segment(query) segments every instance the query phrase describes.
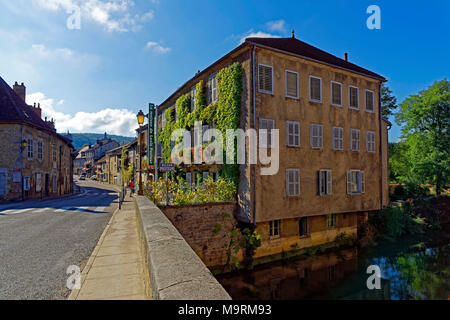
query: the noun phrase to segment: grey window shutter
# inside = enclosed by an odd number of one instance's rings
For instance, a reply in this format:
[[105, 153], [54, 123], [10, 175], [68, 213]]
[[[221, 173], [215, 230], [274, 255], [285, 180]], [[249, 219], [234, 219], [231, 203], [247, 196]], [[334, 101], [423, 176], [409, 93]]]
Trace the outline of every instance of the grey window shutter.
[[361, 187], [361, 193], [365, 193], [365, 176], [364, 171], [360, 171]]
[[351, 194], [351, 171], [347, 171], [347, 194]]
[[328, 171], [327, 172], [327, 194], [332, 194], [332, 171], [330, 170]]

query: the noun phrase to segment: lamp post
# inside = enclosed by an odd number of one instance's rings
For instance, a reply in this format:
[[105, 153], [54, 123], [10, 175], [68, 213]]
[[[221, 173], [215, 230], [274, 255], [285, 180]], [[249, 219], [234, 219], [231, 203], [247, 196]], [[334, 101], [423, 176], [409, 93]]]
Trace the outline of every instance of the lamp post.
[[137, 119], [139, 126], [139, 157], [139, 186], [138, 195], [143, 195], [142, 180], [142, 159], [143, 151], [141, 135], [142, 133], [142, 126], [145, 120], [146, 115], [144, 114], [142, 110], [141, 109], [137, 115]]

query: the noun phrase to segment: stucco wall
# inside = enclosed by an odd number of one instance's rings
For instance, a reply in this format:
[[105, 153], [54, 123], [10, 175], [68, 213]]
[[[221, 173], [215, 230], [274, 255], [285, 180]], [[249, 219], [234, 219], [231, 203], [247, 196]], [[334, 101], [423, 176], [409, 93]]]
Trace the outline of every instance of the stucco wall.
[[[263, 49], [257, 49], [256, 66], [260, 63], [273, 66], [273, 94], [267, 94], [256, 91], [256, 106], [257, 125], [259, 118], [275, 119], [275, 128], [279, 129], [280, 165], [278, 173], [272, 176], [261, 176], [258, 171], [256, 189], [256, 221], [260, 222], [278, 219], [320, 215], [331, 213], [352, 212], [380, 209], [380, 162], [379, 151], [380, 145], [378, 107], [379, 82], [373, 79], [299, 58]], [[351, 169], [365, 170], [365, 195], [347, 195], [346, 172]], [[333, 196], [318, 196], [317, 173], [319, 169], [331, 169], [333, 176]], [[300, 168], [300, 197], [286, 197], [286, 168]], [[299, 99], [285, 98], [285, 69], [299, 72]], [[300, 148], [286, 147], [286, 120], [300, 122]], [[309, 75], [322, 77], [322, 103], [309, 102]], [[323, 124], [323, 148], [320, 150], [310, 149], [310, 123]], [[344, 127], [344, 151], [332, 151], [332, 126]], [[342, 107], [331, 106], [331, 91], [330, 84], [332, 80], [342, 82]], [[348, 85], [359, 87], [359, 110], [349, 110]], [[360, 129], [360, 152], [350, 151], [350, 128]], [[366, 153], [366, 134], [368, 130], [375, 131], [376, 141], [376, 153]], [[365, 111], [365, 89], [374, 91], [375, 113], [370, 113]]]

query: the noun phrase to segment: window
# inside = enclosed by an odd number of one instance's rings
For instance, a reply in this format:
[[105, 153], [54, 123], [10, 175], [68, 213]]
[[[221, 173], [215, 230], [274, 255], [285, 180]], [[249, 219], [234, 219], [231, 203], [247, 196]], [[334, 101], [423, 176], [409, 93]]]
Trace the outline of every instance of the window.
[[331, 82], [331, 101], [332, 105], [337, 106], [342, 106], [342, 84], [338, 82], [332, 81]]
[[318, 77], [310, 76], [310, 101], [317, 102], [321, 102], [322, 100], [322, 95], [321, 97], [322, 92], [322, 88], [321, 83], [322, 79]]
[[327, 226], [330, 227], [336, 227], [337, 225], [337, 214], [328, 214], [327, 217]]
[[376, 148], [375, 145], [375, 132], [371, 131], [367, 131], [366, 136], [366, 151], [374, 153]]
[[260, 132], [260, 145], [261, 147], [270, 148], [272, 145], [272, 134], [271, 130], [275, 129], [274, 128], [274, 120], [272, 119], [268, 119], [260, 118], [259, 129], [262, 130], [266, 130], [266, 132]]
[[56, 175], [53, 175], [53, 180], [52, 185], [53, 193], [56, 193], [57, 191], [57, 179]]
[[33, 159], [34, 155], [34, 151], [33, 140], [32, 138], [28, 138], [27, 141], [27, 155], [28, 159]]
[[269, 236], [272, 237], [279, 237], [280, 235], [280, 227], [281, 221], [279, 220], [274, 220], [269, 222]]
[[323, 134], [323, 125], [311, 124], [310, 129], [310, 140], [311, 148], [316, 149], [320, 149], [322, 148], [323, 140], [322, 138]]
[[268, 93], [272, 94], [273, 92], [273, 67], [267, 65], [259, 64], [258, 68], [259, 86], [259, 91], [263, 93]]
[[332, 146], [333, 146], [333, 150], [343, 150], [343, 128], [341, 127], [333, 127], [332, 130], [333, 141]]
[[300, 126], [299, 122], [288, 121], [286, 122], [287, 134], [287, 146], [296, 147], [300, 147]]
[[209, 171], [204, 171], [202, 175], [203, 181], [204, 182], [208, 180], [210, 175], [209, 176]]
[[162, 128], [164, 129], [166, 125], [167, 121], [166, 120], [166, 113], [167, 112], [163, 111], [162, 116]]
[[209, 78], [208, 81], [208, 87], [209, 91], [208, 96], [208, 104], [212, 104], [216, 102], [217, 102], [218, 98], [217, 89], [217, 81], [216, 74], [215, 74]]
[[350, 131], [351, 133], [350, 138], [351, 142], [350, 140], [351, 151], [359, 151], [360, 149], [360, 130], [355, 129], [351, 129]]
[[300, 195], [300, 170], [298, 169], [287, 169], [286, 172], [286, 193], [288, 197], [295, 197]]
[[195, 86], [191, 88], [191, 112], [193, 112], [195, 108], [196, 94], [196, 86]]
[[190, 188], [191, 186], [192, 188], [192, 174], [191, 172], [187, 172], [186, 175], [186, 181]]
[[305, 237], [309, 235], [308, 230], [308, 221], [307, 217], [301, 217], [299, 221], [299, 236], [301, 237]]
[[349, 108], [358, 110], [359, 109], [358, 98], [358, 89], [359, 88], [350, 86], [349, 89]]
[[352, 195], [364, 193], [365, 191], [365, 178], [364, 171], [356, 170], [351, 170], [347, 172], [347, 193]]
[[202, 125], [202, 132], [203, 138], [203, 142], [206, 143], [210, 142], [211, 138], [211, 135], [209, 131], [208, 132], [209, 128], [209, 125]]
[[286, 97], [293, 98], [298, 98], [298, 73], [293, 71], [286, 70], [285, 72], [286, 92]]
[[365, 107], [367, 112], [374, 112], [374, 92], [369, 90], [365, 90]]
[[42, 141], [38, 141], [38, 159], [41, 160], [43, 159], [43, 143]]
[[326, 195], [331, 195], [332, 193], [332, 171], [330, 170], [322, 170], [318, 171], [318, 183], [319, 195], [323, 196]]

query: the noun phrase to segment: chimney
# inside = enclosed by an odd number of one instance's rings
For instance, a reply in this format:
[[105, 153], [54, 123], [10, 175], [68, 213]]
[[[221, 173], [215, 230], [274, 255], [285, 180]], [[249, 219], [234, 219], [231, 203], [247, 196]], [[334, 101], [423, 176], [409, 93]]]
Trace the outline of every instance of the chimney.
[[295, 38], [295, 31], [293, 28], [292, 33], [292, 38]]
[[34, 112], [38, 115], [41, 120], [42, 116], [42, 110], [40, 106], [40, 103], [38, 103], [37, 107], [35, 102], [32, 108]]
[[24, 102], [25, 102], [26, 98], [26, 88], [23, 82], [22, 83], [21, 85], [18, 85], [17, 81], [16, 81], [13, 87], [14, 92], [20, 97], [21, 97]]
[[344, 60], [347, 61], [348, 61], [348, 55], [347, 51], [344, 55]]

